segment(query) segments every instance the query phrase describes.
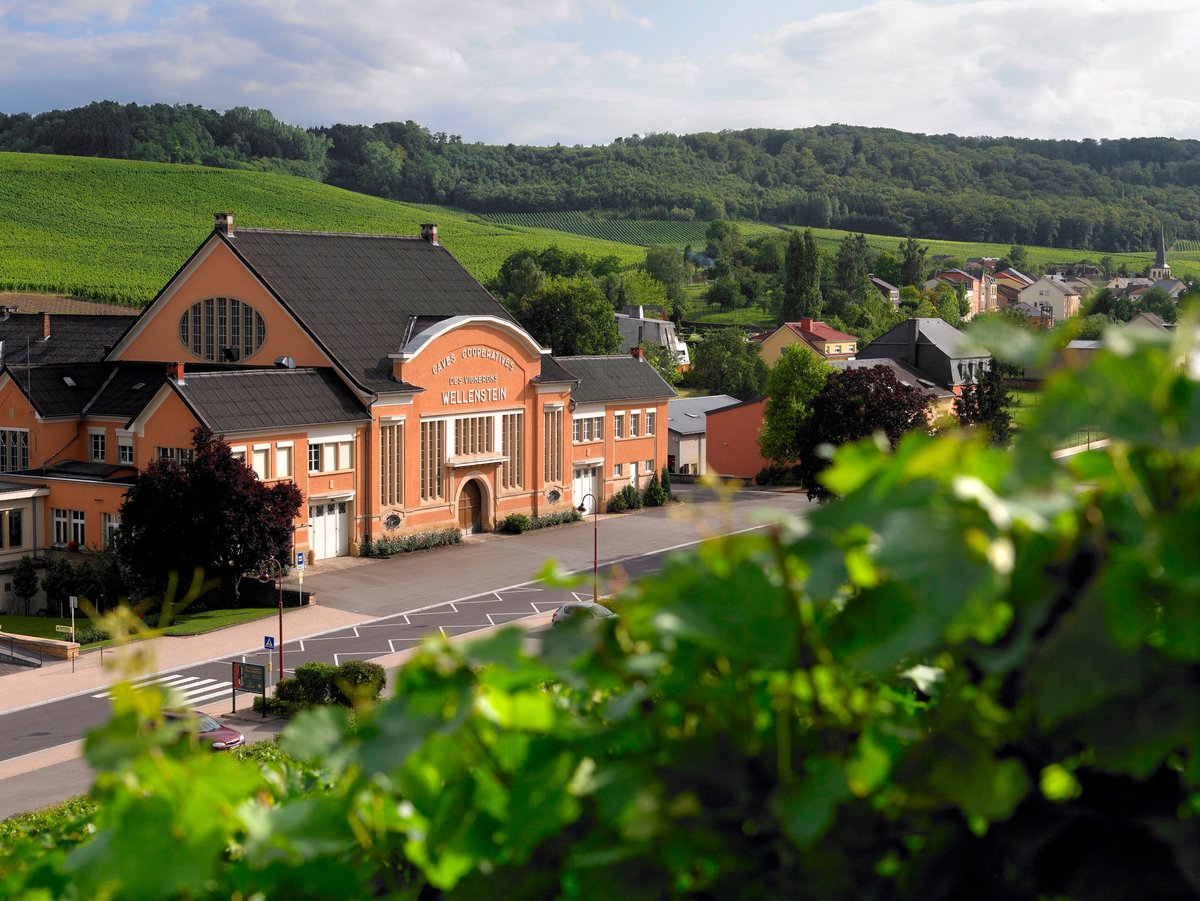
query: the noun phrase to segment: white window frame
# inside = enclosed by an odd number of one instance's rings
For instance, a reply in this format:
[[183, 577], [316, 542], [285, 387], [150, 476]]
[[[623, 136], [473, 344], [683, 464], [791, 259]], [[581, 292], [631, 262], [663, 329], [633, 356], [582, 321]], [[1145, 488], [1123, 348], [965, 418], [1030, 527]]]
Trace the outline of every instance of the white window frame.
[[[257, 444], [253, 446], [251, 459], [251, 467], [261, 481], [267, 481], [271, 476], [270, 466], [271, 448], [271, 444]], [[259, 470], [259, 462], [261, 459], [262, 471]]]
[[102, 428], [88, 428], [89, 442], [89, 461], [102, 463], [107, 462], [107, 449], [106, 430]]
[[116, 436], [118, 455], [117, 463], [131, 465], [134, 463], [134, 457], [133, 436], [129, 434], [121, 434], [119, 431]]
[[625, 438], [625, 430], [624, 426], [625, 416], [625, 412], [616, 412], [614, 415], [614, 421], [613, 434], [614, 440]]

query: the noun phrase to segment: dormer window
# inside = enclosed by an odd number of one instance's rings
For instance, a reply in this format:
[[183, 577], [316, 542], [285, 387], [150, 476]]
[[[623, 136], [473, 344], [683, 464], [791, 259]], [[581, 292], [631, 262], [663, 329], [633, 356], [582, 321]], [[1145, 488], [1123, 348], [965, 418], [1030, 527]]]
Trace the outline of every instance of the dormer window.
[[179, 334], [181, 343], [185, 349], [198, 358], [210, 362], [224, 362], [248, 358], [260, 349], [265, 341], [265, 321], [255, 308], [244, 302], [228, 297], [213, 297], [199, 301], [186, 310], [179, 320]]

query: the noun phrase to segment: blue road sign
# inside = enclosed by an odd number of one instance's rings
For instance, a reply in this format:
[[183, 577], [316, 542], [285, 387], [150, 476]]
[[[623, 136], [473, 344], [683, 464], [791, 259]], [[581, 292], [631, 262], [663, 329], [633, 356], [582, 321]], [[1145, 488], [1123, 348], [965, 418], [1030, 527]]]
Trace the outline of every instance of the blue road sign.
[[303, 567], [305, 564], [305, 555], [303, 551], [296, 551], [296, 565], [299, 567]]
[[275, 646], [275, 641], [274, 637], [267, 635], [269, 636], [264, 636], [264, 649], [269, 650], [273, 650]]

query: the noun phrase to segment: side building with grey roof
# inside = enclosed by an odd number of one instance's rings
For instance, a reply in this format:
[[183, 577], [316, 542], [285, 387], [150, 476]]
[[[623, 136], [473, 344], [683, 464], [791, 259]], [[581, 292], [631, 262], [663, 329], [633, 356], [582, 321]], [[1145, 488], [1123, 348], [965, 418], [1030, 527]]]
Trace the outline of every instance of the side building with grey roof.
[[707, 447], [707, 413], [741, 402], [737, 398], [721, 394], [698, 397], [675, 398], [668, 402], [668, 466], [671, 472], [692, 475], [703, 475], [706, 471]]

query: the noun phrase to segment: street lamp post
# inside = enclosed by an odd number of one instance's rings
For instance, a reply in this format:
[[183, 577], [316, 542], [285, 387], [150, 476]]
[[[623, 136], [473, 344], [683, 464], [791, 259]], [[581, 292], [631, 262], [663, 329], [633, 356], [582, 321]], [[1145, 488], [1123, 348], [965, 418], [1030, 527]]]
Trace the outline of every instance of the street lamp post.
[[[278, 628], [279, 632], [278, 643], [279, 672], [278, 678], [282, 679], [284, 674], [283, 623], [283, 587], [284, 569], [282, 564], [275, 557], [268, 557], [267, 563], [274, 564], [278, 589]], [[265, 563], [263, 570], [259, 576], [260, 583], [267, 584], [272, 580], [268, 567]]]
[[581, 513], [587, 513], [587, 508], [586, 503], [588, 498], [592, 498], [593, 506], [594, 538], [593, 590], [593, 603], [598, 602], [598, 500], [595, 495], [591, 493], [587, 493], [583, 498], [580, 505], [576, 509]]

